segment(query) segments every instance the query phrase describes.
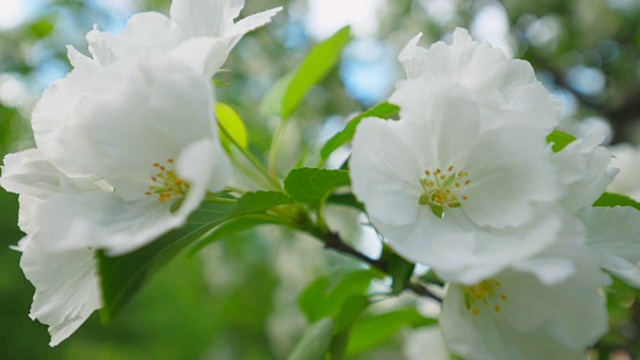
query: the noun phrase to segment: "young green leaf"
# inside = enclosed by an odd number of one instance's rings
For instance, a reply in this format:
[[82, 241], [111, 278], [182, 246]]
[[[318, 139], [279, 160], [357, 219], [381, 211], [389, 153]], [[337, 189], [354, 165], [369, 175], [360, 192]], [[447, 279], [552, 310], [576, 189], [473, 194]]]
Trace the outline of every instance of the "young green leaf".
[[280, 116], [284, 119], [289, 118], [292, 113], [296, 108], [310, 89], [319, 82], [335, 67], [339, 60], [341, 52], [350, 40], [350, 27], [345, 27], [328, 39], [315, 46], [296, 69], [286, 75], [278, 81], [265, 97], [260, 108], [268, 114]]
[[334, 321], [330, 318], [325, 318], [318, 321], [309, 327], [302, 338], [288, 358], [288, 360], [324, 360], [330, 347], [333, 336]]
[[598, 207], [605, 207], [626, 206], [633, 207], [638, 210], [640, 210], [640, 204], [633, 199], [625, 195], [605, 192], [598, 200], [596, 200], [593, 206]]
[[104, 321], [110, 321], [115, 315], [141, 288], [152, 275], [188, 245], [199, 239], [223, 221], [231, 209], [231, 205], [218, 203], [204, 202], [189, 218], [186, 225], [181, 228], [172, 231], [154, 241], [148, 245], [135, 251], [122, 256], [114, 257], [108, 257], [102, 252], [97, 253], [97, 261], [104, 306], [100, 312]]
[[339, 360], [343, 358], [347, 348], [350, 333], [352, 325], [359, 317], [362, 312], [369, 304], [366, 296], [358, 294], [350, 297], [344, 301], [338, 313], [335, 317], [334, 336], [331, 343], [330, 350], [331, 360]]
[[247, 192], [239, 199], [231, 210], [230, 216], [236, 216], [253, 213], [257, 213], [265, 211], [279, 205], [289, 204], [293, 204], [294, 200], [289, 196], [282, 192], [270, 191], [259, 191], [255, 192]]
[[385, 102], [383, 102], [364, 112], [356, 116], [349, 121], [344, 129], [328, 140], [321, 150], [321, 157], [323, 161], [326, 161], [329, 157], [336, 149], [352, 140], [355, 134], [356, 128], [362, 119], [369, 117], [376, 117], [384, 119], [389, 119], [397, 116], [400, 109], [398, 106]]
[[547, 143], [553, 144], [551, 149], [555, 152], [559, 152], [572, 142], [577, 139], [572, 135], [555, 129], [552, 133], [547, 136]]
[[379, 345], [390, 338], [403, 328], [408, 327], [417, 327], [436, 324], [437, 320], [423, 317], [415, 308], [405, 309], [368, 317], [356, 323], [353, 328], [347, 350], [347, 355], [354, 355]]
[[350, 180], [348, 171], [340, 170], [332, 170], [313, 168], [299, 168], [291, 171], [284, 180], [285, 191], [298, 202], [314, 205], [320, 203], [323, 199], [337, 188], [342, 186], [346, 186], [350, 184]]
[[[228, 146], [228, 142], [232, 141], [242, 148], [247, 150], [248, 144], [248, 138], [246, 126], [238, 113], [229, 105], [222, 103], [217, 103], [215, 109], [218, 122], [225, 131], [221, 135], [221, 140], [223, 144]], [[227, 136], [227, 133], [231, 138], [230, 140]]]
[[392, 286], [392, 290], [393, 294], [398, 294], [404, 290], [406, 284], [409, 280], [413, 272], [415, 265], [394, 253], [392, 253], [387, 260], [389, 272], [393, 279]]

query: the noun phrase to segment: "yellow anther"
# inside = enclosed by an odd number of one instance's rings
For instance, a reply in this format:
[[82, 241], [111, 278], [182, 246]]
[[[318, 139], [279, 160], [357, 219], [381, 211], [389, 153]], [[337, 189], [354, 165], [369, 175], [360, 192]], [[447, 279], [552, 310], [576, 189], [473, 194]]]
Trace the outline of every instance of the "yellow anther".
[[449, 165], [444, 172], [441, 167], [434, 170], [424, 170], [425, 178], [418, 180], [424, 192], [419, 199], [419, 204], [430, 206], [435, 215], [439, 217], [444, 217], [444, 211], [443, 207], [454, 208], [461, 206], [459, 200], [462, 196], [463, 200], [467, 200], [466, 196], [458, 193], [463, 190], [463, 186], [470, 184], [470, 179], [463, 182], [462, 178], [468, 176], [468, 173], [464, 171], [454, 172], [454, 165]]
[[501, 301], [507, 301], [507, 295], [498, 292], [498, 288], [502, 286], [501, 281], [494, 279], [488, 279], [474, 285], [463, 287], [466, 307], [473, 315], [477, 315], [481, 310], [482, 307], [490, 307], [497, 313], [501, 312], [502, 308]]
[[[173, 165], [169, 166], [170, 165], [165, 166], [159, 163], [154, 163], [151, 165], [161, 171], [150, 176], [152, 184], [148, 187], [150, 191], [145, 192], [145, 195], [150, 196], [157, 196], [158, 201], [165, 203], [172, 198], [178, 198], [186, 195], [189, 187], [185, 180], [178, 177], [175, 171], [172, 169]], [[171, 159], [167, 159], [167, 164], [173, 164], [175, 160]], [[172, 167], [169, 170], [168, 167]]]

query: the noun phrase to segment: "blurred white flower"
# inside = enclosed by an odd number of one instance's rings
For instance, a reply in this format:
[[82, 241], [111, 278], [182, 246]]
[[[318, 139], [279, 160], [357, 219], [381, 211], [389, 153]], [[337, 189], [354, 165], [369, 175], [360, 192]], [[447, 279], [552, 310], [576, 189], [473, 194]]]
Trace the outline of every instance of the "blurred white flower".
[[438, 326], [428, 326], [413, 330], [405, 336], [405, 344], [403, 350], [405, 359], [410, 360], [449, 360], [451, 357], [444, 341], [441, 330]]
[[519, 359], [584, 359], [587, 347], [593, 344], [607, 329], [607, 315], [604, 298], [599, 292], [599, 288], [610, 283], [609, 277], [600, 270], [590, 251], [585, 246], [566, 244], [544, 256], [572, 259], [577, 271], [571, 276], [551, 282], [543, 281], [528, 272], [508, 269], [491, 278], [472, 285], [451, 284], [444, 300], [440, 322], [446, 343], [453, 352], [466, 359], [482, 360]]
[[118, 34], [105, 33], [95, 29], [87, 34], [87, 39], [93, 59], [104, 66], [125, 58], [142, 55], [153, 56], [170, 53], [182, 59], [207, 76], [212, 76], [225, 61], [230, 51], [245, 34], [269, 22], [283, 7], [279, 7], [249, 16], [234, 24], [235, 20], [244, 6], [244, 0], [174, 0], [171, 5], [170, 18], [156, 12], [142, 12], [131, 17], [122, 33]]

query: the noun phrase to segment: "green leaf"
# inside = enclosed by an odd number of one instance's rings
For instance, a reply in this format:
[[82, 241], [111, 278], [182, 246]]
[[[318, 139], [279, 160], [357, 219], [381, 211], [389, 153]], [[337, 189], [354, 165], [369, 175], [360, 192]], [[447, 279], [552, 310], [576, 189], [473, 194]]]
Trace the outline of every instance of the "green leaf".
[[311, 323], [321, 318], [329, 316], [336, 316], [345, 302], [350, 298], [356, 295], [364, 295], [366, 294], [372, 279], [383, 276], [376, 270], [361, 270], [346, 274], [336, 274], [332, 277], [326, 276], [318, 278], [307, 287], [299, 297], [298, 302], [300, 308]]
[[46, 16], [40, 18], [28, 26], [29, 31], [38, 38], [40, 39], [44, 38], [48, 36], [52, 33], [55, 28], [56, 19], [52, 16]]
[[[217, 103], [215, 108], [217, 120], [219, 124], [224, 130], [221, 135], [221, 139], [224, 145], [228, 146], [228, 144], [231, 140], [243, 149], [248, 149], [248, 138], [246, 126], [238, 113], [229, 105], [222, 103]], [[228, 138], [230, 135], [231, 139]]]
[[332, 170], [313, 168], [301, 168], [292, 170], [287, 176], [284, 181], [285, 191], [297, 201], [305, 204], [315, 205], [321, 202], [328, 195], [337, 188], [343, 186], [349, 186], [350, 180], [348, 171], [340, 170]]
[[375, 315], [364, 319], [354, 325], [347, 350], [347, 355], [354, 355], [374, 347], [383, 343], [405, 327], [417, 327], [436, 324], [437, 320], [423, 317], [416, 309], [411, 308], [391, 312], [379, 315]]
[[344, 302], [338, 313], [335, 317], [335, 324], [334, 333], [338, 334], [347, 330], [348, 330], [355, 321], [359, 316], [362, 311], [367, 307], [369, 303], [365, 295], [357, 294], [350, 297], [346, 300]]
[[299, 67], [286, 75], [278, 81], [265, 97], [261, 106], [262, 110], [271, 115], [278, 115], [285, 119], [289, 118], [292, 113], [296, 108], [310, 89], [324, 78], [337, 64], [343, 49], [351, 39], [349, 27], [345, 27], [328, 39], [315, 46], [308, 54], [302, 62]]
[[303, 337], [289, 356], [287, 360], [324, 360], [330, 347], [333, 335], [334, 321], [330, 318], [325, 318], [320, 320], [307, 329]]
[[350, 331], [353, 324], [359, 317], [362, 312], [369, 304], [366, 296], [357, 294], [345, 300], [337, 315], [335, 317], [334, 336], [331, 343], [330, 350], [331, 360], [339, 360], [343, 358], [346, 351], [350, 335]]
[[329, 157], [336, 149], [352, 140], [355, 134], [356, 128], [362, 119], [369, 117], [376, 117], [384, 119], [388, 119], [396, 116], [400, 109], [398, 106], [385, 102], [383, 102], [364, 112], [351, 119], [343, 130], [336, 134], [330, 139], [326, 143], [321, 150], [320, 154], [323, 161], [326, 161]]
[[552, 150], [555, 152], [559, 152], [572, 142], [576, 140], [574, 136], [564, 132], [555, 129], [552, 133], [547, 136], [547, 143], [552, 143]]
[[102, 318], [106, 322], [110, 321], [116, 314], [141, 288], [150, 277], [188, 245], [205, 235], [222, 222], [229, 212], [232, 205], [208, 202], [204, 202], [200, 207], [191, 214], [186, 225], [181, 228], [172, 231], [161, 237], [144, 247], [122, 256], [114, 257], [108, 257], [101, 251], [96, 255], [104, 306], [101, 311]]
[[604, 207], [627, 206], [632, 207], [640, 211], [640, 203], [629, 197], [625, 195], [605, 192], [593, 205], [595, 207]]
[[293, 199], [284, 193], [275, 191], [258, 191], [254, 192], [247, 192], [240, 198], [238, 200], [231, 211], [230, 216], [236, 216], [253, 213], [259, 213], [270, 209], [276, 206], [286, 204], [293, 204]]
[[392, 293], [396, 295], [403, 291], [406, 284], [409, 280], [413, 272], [415, 265], [394, 253], [392, 253], [387, 260], [389, 272], [393, 279], [392, 286]]

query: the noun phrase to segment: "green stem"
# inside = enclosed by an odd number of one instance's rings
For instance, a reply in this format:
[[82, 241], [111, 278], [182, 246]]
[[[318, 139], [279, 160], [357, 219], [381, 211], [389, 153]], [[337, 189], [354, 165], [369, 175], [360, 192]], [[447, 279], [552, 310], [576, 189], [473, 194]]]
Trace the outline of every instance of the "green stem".
[[[282, 190], [281, 186], [279, 182], [276, 178], [269, 176], [269, 173], [263, 164], [251, 153], [246, 149], [239, 144], [223, 126], [219, 125], [219, 129], [254, 167], [267, 181], [267, 184], [266, 188], [273, 188], [280, 191]], [[247, 172], [248, 168], [243, 166], [243, 171]], [[239, 164], [239, 161], [234, 163]], [[251, 177], [249, 173], [246, 174]], [[262, 183], [263, 186], [265, 183]]]

